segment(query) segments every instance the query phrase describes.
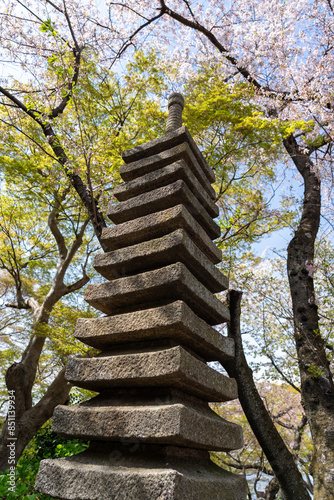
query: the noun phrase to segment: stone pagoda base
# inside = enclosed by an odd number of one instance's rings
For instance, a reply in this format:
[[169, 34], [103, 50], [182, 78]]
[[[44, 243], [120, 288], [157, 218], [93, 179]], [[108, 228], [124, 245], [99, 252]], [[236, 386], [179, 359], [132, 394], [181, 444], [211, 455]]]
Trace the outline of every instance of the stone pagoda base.
[[56, 496], [70, 500], [173, 500], [238, 500], [246, 498], [245, 483], [241, 478], [224, 470], [217, 466], [210, 460], [208, 452], [201, 450], [191, 450], [179, 447], [165, 447], [157, 445], [139, 445], [133, 441], [121, 446], [115, 444], [107, 446], [93, 443], [88, 450], [74, 457], [52, 460], [43, 460], [39, 474], [38, 490]]

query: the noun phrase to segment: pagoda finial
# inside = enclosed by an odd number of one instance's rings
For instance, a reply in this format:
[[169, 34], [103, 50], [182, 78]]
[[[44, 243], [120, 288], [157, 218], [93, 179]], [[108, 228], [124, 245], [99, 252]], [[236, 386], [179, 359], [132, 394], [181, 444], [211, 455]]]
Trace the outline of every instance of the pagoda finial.
[[169, 112], [167, 120], [166, 128], [166, 132], [172, 131], [182, 126], [182, 111], [184, 107], [184, 97], [179, 93], [174, 92], [169, 96], [168, 103], [168, 108]]

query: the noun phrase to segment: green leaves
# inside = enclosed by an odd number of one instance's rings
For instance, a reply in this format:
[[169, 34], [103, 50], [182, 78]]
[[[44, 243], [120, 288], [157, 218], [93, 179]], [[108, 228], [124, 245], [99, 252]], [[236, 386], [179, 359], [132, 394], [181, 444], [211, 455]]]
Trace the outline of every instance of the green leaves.
[[51, 422], [48, 422], [44, 427], [40, 429], [24, 452], [17, 465], [16, 470], [16, 484], [15, 493], [11, 493], [8, 489], [8, 471], [4, 473], [0, 473], [0, 497], [10, 500], [22, 499], [51, 500], [49, 496], [35, 492], [34, 485], [41, 460], [49, 458], [57, 458], [69, 456], [79, 453], [87, 449], [89, 443], [78, 440], [68, 440], [57, 435], [51, 431]]
[[51, 37], [51, 36], [55, 37], [57, 36], [57, 32], [55, 29], [55, 27], [50, 18], [42, 22], [39, 29], [42, 33], [46, 33], [47, 35]]
[[223, 251], [223, 267], [226, 273], [230, 270], [231, 261], [241, 257], [244, 252], [249, 252], [251, 245], [267, 234], [292, 224], [295, 216], [293, 208], [284, 196], [281, 204], [277, 203], [272, 207], [271, 198], [282, 172], [281, 164], [285, 159], [285, 153], [282, 146], [282, 138], [296, 129], [311, 127], [310, 123], [298, 122], [286, 122], [267, 116], [259, 103], [259, 97], [252, 86], [241, 81], [226, 82], [223, 68], [218, 64], [209, 64], [201, 67], [198, 73], [193, 75], [185, 84], [185, 100], [184, 121], [200, 146], [209, 164], [215, 170], [217, 200], [221, 210], [219, 216], [222, 233], [219, 243]]

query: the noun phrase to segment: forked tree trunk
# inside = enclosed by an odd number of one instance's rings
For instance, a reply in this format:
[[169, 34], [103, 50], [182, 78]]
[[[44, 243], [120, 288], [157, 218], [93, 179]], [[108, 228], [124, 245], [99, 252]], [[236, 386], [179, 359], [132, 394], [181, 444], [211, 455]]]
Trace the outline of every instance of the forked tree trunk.
[[[17, 409], [15, 420], [15, 431], [13, 436], [11, 430], [8, 426], [6, 420], [0, 439], [0, 470], [4, 471], [9, 468], [9, 461], [12, 456], [10, 453], [11, 448], [7, 445], [14, 442], [15, 454], [15, 462], [17, 462], [25, 448], [44, 423], [51, 418], [55, 407], [59, 404], [65, 404], [69, 399], [69, 393], [71, 386], [64, 378], [64, 369], [59, 372], [59, 373], [42, 398], [36, 405], [26, 410], [22, 410], [27, 402], [22, 396], [20, 389], [18, 392], [14, 389], [16, 407]], [[30, 393], [27, 399], [29, 399], [32, 393]], [[18, 385], [14, 384], [17, 389]], [[15, 437], [15, 442], [12, 438]], [[17, 394], [20, 394], [17, 398]]]
[[2, 431], [0, 439], [0, 470], [3, 471], [9, 468], [14, 457], [16, 463], [22, 454], [25, 448], [34, 435], [47, 420], [52, 416], [54, 408], [59, 404], [65, 404], [69, 397], [69, 393], [71, 386], [64, 378], [64, 369], [60, 371], [39, 402], [34, 406], [32, 406], [32, 391], [37, 369], [39, 359], [45, 340], [43, 337], [33, 336], [22, 357], [20, 363], [15, 363], [7, 370], [6, 377], [6, 383], [9, 393], [13, 395], [13, 410], [15, 407], [15, 417], [8, 422], [8, 416]]
[[32, 309], [34, 321], [34, 332], [30, 339], [29, 343], [22, 355], [21, 361], [10, 366], [6, 373], [6, 385], [15, 407], [15, 418], [9, 422], [8, 416], [0, 437], [0, 470], [5, 471], [13, 462], [8, 459], [13, 456], [16, 464], [28, 443], [43, 424], [52, 416], [54, 408], [59, 404], [65, 404], [68, 399], [71, 386], [64, 378], [64, 370], [60, 371], [39, 402], [33, 407], [33, 390], [40, 358], [45, 342], [45, 333], [44, 329], [48, 323], [50, 315], [55, 304], [66, 295], [82, 288], [89, 280], [83, 267], [83, 277], [71, 285], [64, 285], [64, 279], [66, 272], [76, 253], [82, 244], [84, 232], [89, 220], [84, 221], [69, 251], [66, 246], [64, 237], [60, 231], [57, 223], [58, 213], [58, 204], [49, 215], [48, 225], [57, 243], [59, 252], [59, 262], [56, 273], [49, 291], [42, 305], [32, 298], [24, 300], [20, 288], [17, 289], [17, 304], [9, 305], [18, 309]]

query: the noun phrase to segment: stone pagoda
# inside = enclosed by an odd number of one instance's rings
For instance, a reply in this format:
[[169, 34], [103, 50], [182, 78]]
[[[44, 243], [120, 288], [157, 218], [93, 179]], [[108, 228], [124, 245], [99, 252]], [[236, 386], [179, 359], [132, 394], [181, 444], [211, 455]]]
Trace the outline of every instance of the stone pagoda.
[[221, 261], [221, 252], [212, 241], [220, 236], [220, 228], [213, 219], [219, 215], [212, 184], [215, 177], [182, 121], [183, 97], [175, 93], [169, 97], [169, 115], [165, 134], [159, 138], [124, 152], [125, 165], [119, 171], [124, 182], [115, 188], [114, 194], [120, 203], [110, 203], [108, 216], [115, 225], [104, 230], [103, 241], [110, 251], [95, 257], [94, 267], [107, 281], [87, 286], [85, 300], [106, 315], [98, 318], [78, 320], [75, 337], [82, 342], [99, 350], [100, 354], [93, 357], [70, 358], [65, 376], [75, 386], [96, 391], [98, 395], [83, 403], [70, 406], [58, 406], [53, 414], [52, 429], [64, 437], [90, 440], [90, 447], [84, 452], [72, 457], [42, 460], [36, 483], [37, 490], [59, 499], [118, 500], [240, 500], [246, 499], [246, 483], [244, 477], [231, 474], [211, 462], [208, 451], [228, 451], [243, 447], [242, 429], [217, 415], [209, 406], [208, 402], [223, 402], [237, 398], [236, 382], [208, 366], [206, 362], [230, 359], [234, 354], [233, 340], [222, 336], [213, 326], [229, 320], [229, 310], [215, 295], [228, 287], [228, 279], [214, 266]]

